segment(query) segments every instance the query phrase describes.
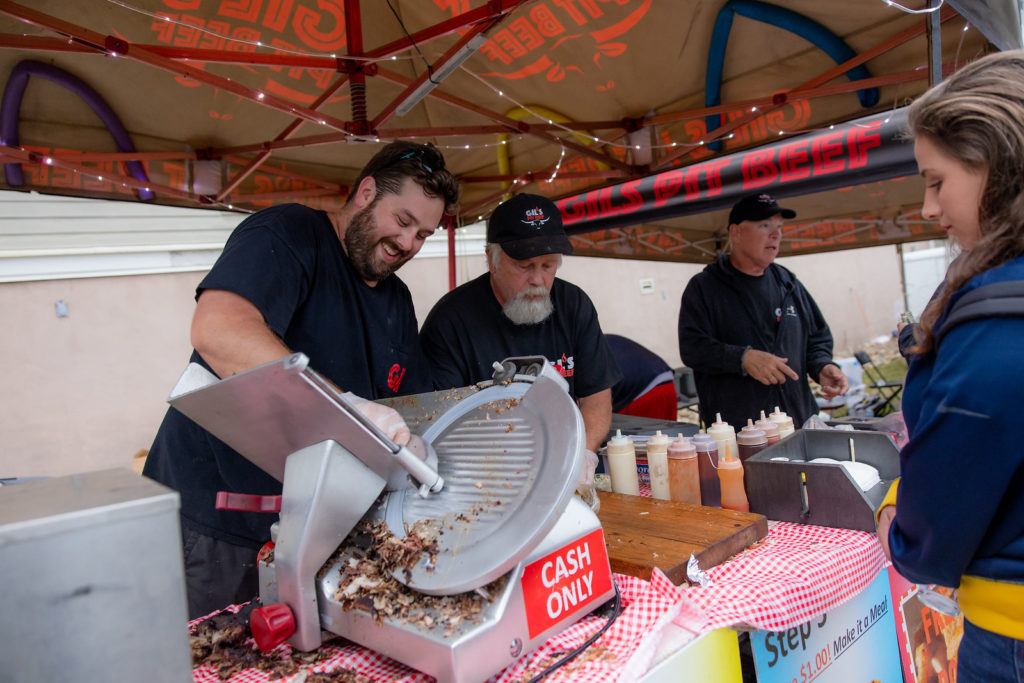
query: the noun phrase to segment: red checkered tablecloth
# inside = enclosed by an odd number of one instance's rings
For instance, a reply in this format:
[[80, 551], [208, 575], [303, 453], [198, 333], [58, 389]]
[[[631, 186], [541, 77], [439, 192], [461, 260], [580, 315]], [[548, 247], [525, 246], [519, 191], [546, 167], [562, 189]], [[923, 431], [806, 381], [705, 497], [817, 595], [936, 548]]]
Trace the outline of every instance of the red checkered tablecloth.
[[680, 587], [685, 605], [675, 623], [691, 630], [700, 632], [741, 624], [766, 630], [781, 631], [805, 622], [847, 601], [866, 587], [887, 563], [875, 535], [867, 532], [778, 522], [773, 524], [767, 537], [754, 546], [707, 572], [712, 584], [706, 587]]
[[[711, 585], [676, 587], [657, 569], [651, 581], [615, 574], [622, 597], [623, 613], [593, 647], [592, 656], [574, 661], [548, 677], [547, 681], [601, 682], [638, 680], [653, 660], [663, 629], [672, 621], [696, 634], [736, 624], [771, 630], [783, 630], [798, 625], [845, 602], [867, 586], [886, 563], [875, 536], [865, 532], [781, 523], [773, 524], [767, 537], [755, 546], [707, 572]], [[305, 668], [321, 674], [348, 668], [377, 681], [428, 682], [434, 679], [367, 649], [351, 644], [322, 646], [320, 662]], [[601, 618], [590, 616], [576, 623], [490, 680], [497, 683], [528, 680], [565, 652], [582, 643], [605, 623]], [[271, 680], [270, 673], [251, 667], [232, 676], [231, 683], [261, 683]], [[212, 683], [220, 679], [212, 668], [204, 665], [192, 671], [195, 683]], [[266, 657], [290, 657], [291, 647], [282, 644]], [[277, 681], [296, 683], [306, 677], [304, 672]], [[236, 612], [240, 605], [226, 608]], [[192, 629], [201, 619], [190, 623]]]

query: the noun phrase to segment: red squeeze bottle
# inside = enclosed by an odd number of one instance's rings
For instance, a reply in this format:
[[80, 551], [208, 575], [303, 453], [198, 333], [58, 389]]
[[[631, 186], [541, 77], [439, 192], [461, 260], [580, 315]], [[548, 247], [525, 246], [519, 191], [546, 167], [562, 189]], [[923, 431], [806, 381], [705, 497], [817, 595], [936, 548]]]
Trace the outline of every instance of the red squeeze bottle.
[[747, 419], [747, 426], [743, 427], [737, 435], [738, 451], [739, 457], [741, 461], [745, 461], [750, 457], [765, 448], [768, 444], [766, 433], [760, 427], [756, 426], [751, 419]]
[[720, 483], [717, 473], [717, 464], [719, 460], [717, 441], [701, 429], [698, 434], [693, 437], [691, 441], [695, 448], [698, 460], [698, 470], [700, 479], [701, 505], [710, 507], [720, 507], [721, 502]]
[[695, 505], [701, 505], [701, 496], [700, 481], [696, 449], [691, 441], [680, 434], [667, 447], [668, 472], [670, 500], [677, 502]]
[[722, 508], [740, 511], [749, 512], [749, 506], [744, 487], [744, 475], [742, 463], [738, 458], [732, 456], [727, 443], [724, 457], [719, 460], [718, 467], [718, 473], [721, 484], [721, 498]]

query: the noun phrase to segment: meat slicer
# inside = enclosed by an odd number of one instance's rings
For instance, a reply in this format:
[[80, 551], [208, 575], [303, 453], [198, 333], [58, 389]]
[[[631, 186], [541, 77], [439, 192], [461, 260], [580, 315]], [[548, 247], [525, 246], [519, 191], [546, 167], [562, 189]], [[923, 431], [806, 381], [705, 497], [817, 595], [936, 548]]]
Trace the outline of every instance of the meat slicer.
[[[168, 400], [176, 408], [283, 483], [279, 519], [271, 527], [272, 541], [258, 555], [261, 605], [249, 622], [262, 650], [287, 640], [294, 648], [309, 652], [322, 644], [322, 629], [349, 639], [444, 681], [483, 681], [614, 596], [614, 589], [601, 525], [593, 511], [574, 494], [583, 460], [584, 434], [582, 418], [562, 379], [542, 357], [511, 358], [495, 365], [494, 379], [474, 387], [402, 397], [387, 402], [402, 414], [414, 435], [408, 447], [399, 447], [364, 417], [339, 391], [308, 367], [308, 358], [297, 353], [222, 380], [193, 363], [182, 376]], [[392, 599], [413, 603], [403, 616], [393, 616], [379, 604], [350, 594], [360, 586], [348, 576], [364, 552], [352, 529], [382, 522], [394, 537], [408, 540], [411, 528], [424, 529], [434, 544], [411, 564], [390, 572], [404, 594]], [[449, 620], [436, 606], [416, 607], [417, 596], [457, 596], [475, 602], [473, 613]]]

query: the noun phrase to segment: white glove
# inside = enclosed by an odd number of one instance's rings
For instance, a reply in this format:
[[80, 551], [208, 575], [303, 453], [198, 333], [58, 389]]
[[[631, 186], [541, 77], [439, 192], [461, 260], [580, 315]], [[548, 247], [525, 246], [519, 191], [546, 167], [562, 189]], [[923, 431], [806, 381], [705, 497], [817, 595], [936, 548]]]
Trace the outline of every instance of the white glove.
[[594, 476], [598, 461], [597, 455], [588, 449], [584, 449], [583, 454], [584, 461], [578, 481], [576, 489], [576, 495], [580, 497], [584, 502], [588, 504], [595, 513], [599, 512], [600, 502], [594, 487]]
[[598, 457], [594, 452], [588, 449], [584, 449], [583, 454], [584, 462], [579, 476], [578, 483], [578, 487], [593, 487], [594, 483], [594, 477], [598, 462]]
[[392, 408], [360, 397], [350, 392], [346, 392], [342, 395], [350, 404], [379, 429], [390, 439], [400, 446], [408, 444], [410, 437], [410, 431], [404, 420], [398, 412]]

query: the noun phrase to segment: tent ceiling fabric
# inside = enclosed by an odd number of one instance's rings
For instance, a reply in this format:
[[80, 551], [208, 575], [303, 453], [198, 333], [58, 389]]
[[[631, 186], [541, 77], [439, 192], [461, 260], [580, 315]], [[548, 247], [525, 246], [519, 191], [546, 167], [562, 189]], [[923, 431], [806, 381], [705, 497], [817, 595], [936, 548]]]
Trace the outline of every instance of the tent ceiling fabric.
[[[463, 179], [462, 221], [487, 215], [507, 191], [528, 191], [563, 198], [713, 159], [903, 106], [928, 87], [927, 19], [876, 0], [851, 3], [787, 0], [778, 4], [819, 24], [865, 58], [878, 103], [865, 110], [854, 88], [829, 56], [794, 32], [736, 14], [726, 46], [719, 108], [705, 110], [705, 79], [713, 27], [723, 2], [631, 0], [305, 0], [33, 0], [22, 4], [0, 0], [0, 78], [9, 87], [17, 66], [29, 59], [81, 79], [118, 118], [134, 149], [119, 146], [98, 112], [59, 77], [30, 76], [19, 99], [4, 95], [0, 161], [24, 171], [20, 185], [5, 173], [0, 188], [138, 201], [148, 187], [157, 203], [251, 210], [289, 200], [326, 208], [338, 205], [363, 164], [391, 138], [430, 140], [443, 149], [450, 168]], [[921, 192], [914, 178], [860, 184], [853, 174], [843, 189], [788, 199], [808, 227], [787, 241], [793, 254], [935, 236], [935, 232], [911, 217]], [[580, 253], [620, 257], [707, 261], [725, 219], [723, 210], [583, 233], [574, 237]], [[958, 1], [941, 7], [941, 59], [947, 72], [995, 47], [963, 16], [1020, 15], [1019, 0]], [[469, 58], [403, 117], [394, 112], [403, 99], [447, 56], [469, 41]], [[721, 150], [708, 149], [707, 113], [722, 113]], [[136, 180], [122, 162], [139, 158], [145, 166], [145, 181]], [[998, 39], [1005, 48], [1021, 37], [1004, 29]], [[829, 229], [842, 239], [821, 239]], [[752, 0], [729, 0], [732, 9]]]

